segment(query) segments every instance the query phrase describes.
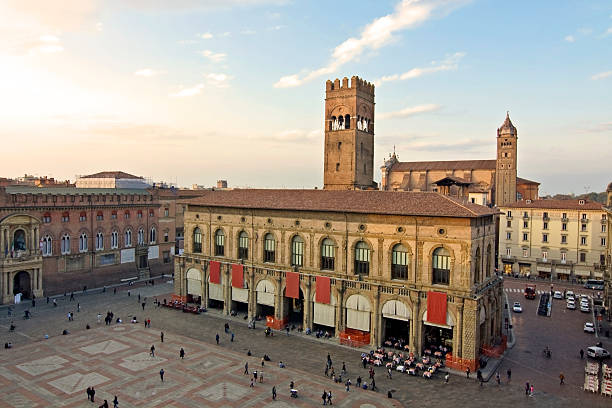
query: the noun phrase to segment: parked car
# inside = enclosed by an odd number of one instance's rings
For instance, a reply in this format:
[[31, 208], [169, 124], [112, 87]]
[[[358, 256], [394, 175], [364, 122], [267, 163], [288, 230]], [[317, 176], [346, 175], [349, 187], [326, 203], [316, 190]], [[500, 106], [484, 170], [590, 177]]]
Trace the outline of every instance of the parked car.
[[563, 299], [563, 295], [562, 292], [558, 291], [555, 291], [553, 297], [556, 299]]
[[592, 322], [585, 322], [583, 330], [588, 333], [595, 333], [595, 328]]
[[514, 302], [513, 307], [513, 312], [518, 313], [522, 313], [522, 308], [520, 302]]
[[567, 291], [566, 294], [566, 299], [570, 298], [574, 299], [575, 297], [574, 292], [572, 291]]
[[587, 348], [587, 356], [596, 359], [605, 359], [610, 357], [610, 353], [605, 349], [601, 347], [596, 346], [592, 346]]
[[581, 312], [585, 312], [586, 313], [590, 312], [590, 307], [587, 305], [581, 304], [580, 309]]
[[567, 309], [575, 310], [576, 308], [575, 302], [571, 301], [568, 300], [567, 303]]

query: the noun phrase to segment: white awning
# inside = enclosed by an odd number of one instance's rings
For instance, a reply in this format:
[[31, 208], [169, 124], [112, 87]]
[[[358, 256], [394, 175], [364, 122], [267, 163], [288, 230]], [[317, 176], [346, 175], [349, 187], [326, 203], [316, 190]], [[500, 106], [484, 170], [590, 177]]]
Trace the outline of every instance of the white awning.
[[209, 283], [209, 298], [212, 299], [216, 300], [223, 301], [225, 300], [223, 294], [223, 286], [219, 284]]
[[234, 288], [232, 288], [232, 300], [245, 303], [248, 303], [248, 289]]
[[256, 290], [256, 302], [259, 304], [265, 305], [273, 307], [275, 306], [275, 286], [270, 280], [264, 279], [257, 283]]
[[402, 302], [397, 300], [390, 300], [385, 303], [383, 307], [382, 312], [383, 317], [388, 318], [399, 320], [404, 320], [406, 321], [411, 319], [411, 312], [409, 308]]
[[371, 309], [369, 301], [363, 295], [352, 295], [347, 299], [346, 308], [346, 324], [347, 328], [370, 332], [370, 313]]
[[426, 325], [436, 326], [440, 327], [449, 328], [454, 327], [455, 323], [454, 319], [450, 312], [447, 311], [446, 320], [446, 326], [442, 325], [434, 324], [427, 321], [427, 310], [424, 314], [423, 319], [423, 323]]

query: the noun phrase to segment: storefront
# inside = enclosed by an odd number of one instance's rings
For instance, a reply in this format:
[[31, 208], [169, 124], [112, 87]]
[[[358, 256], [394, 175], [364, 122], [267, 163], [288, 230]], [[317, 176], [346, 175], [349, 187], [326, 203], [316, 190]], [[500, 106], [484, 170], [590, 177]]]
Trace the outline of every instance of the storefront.
[[538, 273], [538, 277], [542, 279], [550, 279], [551, 275], [551, 268], [549, 265], [548, 267], [544, 266], [539, 266], [537, 267]]
[[507, 275], [511, 275], [513, 274], [512, 269], [513, 266], [513, 262], [505, 261], [503, 261], [503, 266], [502, 264], [504, 274]]
[[313, 331], [317, 331], [320, 330], [327, 333], [331, 336], [334, 336], [335, 332], [337, 299], [332, 295], [329, 296], [329, 302], [317, 302], [316, 290], [312, 297], [313, 305]]
[[220, 271], [220, 264], [214, 261], [210, 261], [209, 266], [208, 293], [209, 307], [223, 309], [225, 300], [223, 290], [223, 277]]
[[441, 324], [428, 321], [427, 312], [426, 310], [423, 319], [423, 351], [427, 349], [438, 349], [441, 347], [445, 347], [447, 351], [452, 352], [453, 340], [453, 328], [455, 324], [453, 317], [448, 311], [446, 314], [446, 324]]
[[384, 341], [388, 341], [394, 344], [398, 343], [402, 346], [408, 344], [409, 340], [410, 330], [411, 311], [404, 303], [398, 300], [389, 300], [383, 305], [382, 312], [382, 338]]
[[263, 280], [259, 281], [256, 287], [256, 316], [263, 319], [267, 316], [274, 316], [275, 298], [275, 285], [271, 281], [266, 279], [261, 279]]
[[531, 264], [529, 263], [519, 263], [519, 275], [522, 277], [530, 277], [531, 275]]
[[248, 308], [249, 292], [247, 283], [244, 277], [244, 270], [242, 265], [236, 264], [232, 264], [231, 269], [232, 277], [231, 298], [232, 302], [231, 307], [231, 311], [238, 313], [239, 312], [248, 313]]
[[199, 305], [203, 296], [202, 289], [202, 275], [201, 271], [195, 268], [192, 268], [188, 270], [186, 275], [187, 279], [187, 302], [197, 303]]

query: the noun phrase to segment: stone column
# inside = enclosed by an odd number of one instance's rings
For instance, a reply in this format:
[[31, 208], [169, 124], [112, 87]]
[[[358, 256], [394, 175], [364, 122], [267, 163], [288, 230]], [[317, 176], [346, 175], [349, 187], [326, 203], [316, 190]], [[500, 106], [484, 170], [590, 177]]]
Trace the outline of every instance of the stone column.
[[282, 314], [284, 310], [283, 303], [282, 289], [281, 278], [279, 277], [274, 279], [275, 281], [276, 286], [275, 291], [275, 319], [280, 319], [284, 316]]
[[342, 281], [337, 281], [336, 288], [338, 301], [336, 307], [336, 337], [341, 332], [345, 330], [345, 321], [344, 294], [344, 289], [342, 286]]
[[5, 255], [5, 230], [4, 228], [0, 228], [0, 258], [3, 258]]
[[201, 284], [201, 293], [202, 295], [200, 301], [201, 299], [200, 306], [203, 307], [208, 308], [208, 288], [207, 279], [206, 266], [202, 265]]
[[43, 272], [42, 268], [39, 268], [38, 279], [39, 279], [38, 284], [38, 288], [42, 297], [43, 294], [43, 290], [42, 281], [43, 281], [42, 276], [42, 272]]
[[462, 356], [463, 336], [463, 304], [456, 304], [457, 314], [456, 329], [453, 330], [453, 347], [452, 356]]
[[379, 288], [380, 287], [376, 286], [376, 291], [374, 294], [374, 303], [372, 313], [373, 313], [373, 317], [371, 341], [371, 345], [376, 346], [381, 345], [381, 337], [380, 339], [382, 329], [381, 329], [380, 306], [380, 295]]
[[224, 303], [224, 308], [223, 310], [224, 314], [229, 315], [231, 308], [231, 276], [229, 270], [229, 265], [222, 264], [221, 266], [223, 275], [223, 279]]
[[9, 272], [8, 274], [7, 272], [8, 284], [8, 288], [7, 295], [10, 299], [13, 295], [13, 291], [14, 287], [13, 288], [14, 283], [12, 274]]
[[247, 273], [248, 285], [248, 320], [252, 319], [256, 314], [256, 298], [255, 283], [254, 285], [255, 279], [255, 273], [254, 268], [250, 268]]
[[303, 326], [304, 330], [309, 327], [312, 331], [312, 310], [313, 306], [312, 302], [311, 287], [312, 283], [310, 277], [307, 277], [306, 280], [304, 298], [305, 296], [304, 303], [304, 317]]

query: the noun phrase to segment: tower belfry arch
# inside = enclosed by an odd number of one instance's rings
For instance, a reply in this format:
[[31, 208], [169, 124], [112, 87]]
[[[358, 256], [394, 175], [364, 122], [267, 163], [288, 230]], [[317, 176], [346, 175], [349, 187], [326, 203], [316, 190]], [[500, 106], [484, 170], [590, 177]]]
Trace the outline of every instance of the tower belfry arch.
[[326, 81], [325, 118], [324, 186], [325, 189], [336, 190], [367, 189], [376, 188], [373, 177], [374, 161], [374, 85], [354, 75], [350, 80], [346, 78]]

